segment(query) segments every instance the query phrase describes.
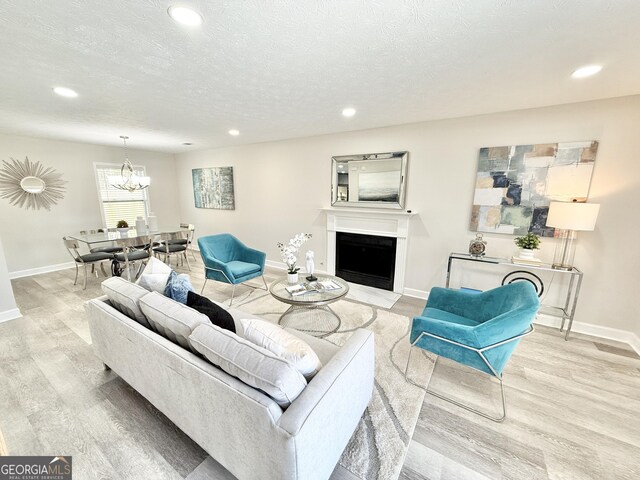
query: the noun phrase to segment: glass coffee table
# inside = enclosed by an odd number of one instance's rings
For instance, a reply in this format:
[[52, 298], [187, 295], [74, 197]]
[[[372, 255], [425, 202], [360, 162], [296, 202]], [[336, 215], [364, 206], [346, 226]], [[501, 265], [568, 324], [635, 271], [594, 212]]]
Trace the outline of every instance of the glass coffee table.
[[273, 283], [270, 288], [270, 292], [273, 297], [282, 302], [290, 305], [288, 309], [281, 315], [278, 323], [284, 327], [290, 327], [321, 338], [329, 335], [337, 331], [341, 325], [341, 318], [330, 308], [330, 304], [344, 297], [349, 292], [349, 284], [342, 279], [334, 276], [317, 274], [318, 281], [309, 282], [302, 275], [297, 285], [312, 286], [320, 282], [330, 282], [338, 287], [334, 289], [319, 288], [315, 291], [294, 295], [288, 291], [286, 287], [293, 287], [287, 281], [286, 277]]

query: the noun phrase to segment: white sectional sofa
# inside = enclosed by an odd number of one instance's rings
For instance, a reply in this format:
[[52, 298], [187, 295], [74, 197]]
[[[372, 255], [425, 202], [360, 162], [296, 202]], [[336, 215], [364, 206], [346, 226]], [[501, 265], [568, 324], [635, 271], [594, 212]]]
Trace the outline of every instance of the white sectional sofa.
[[[95, 355], [161, 411], [214, 458], [240, 480], [323, 480], [329, 478], [371, 398], [374, 378], [374, 333], [358, 329], [341, 348], [294, 330], [287, 330], [309, 343], [324, 365], [287, 409], [283, 409], [269, 396], [226, 373], [203, 358], [167, 339], [114, 308], [106, 296], [90, 300], [86, 305]], [[253, 316], [236, 310], [229, 310], [235, 321]]]

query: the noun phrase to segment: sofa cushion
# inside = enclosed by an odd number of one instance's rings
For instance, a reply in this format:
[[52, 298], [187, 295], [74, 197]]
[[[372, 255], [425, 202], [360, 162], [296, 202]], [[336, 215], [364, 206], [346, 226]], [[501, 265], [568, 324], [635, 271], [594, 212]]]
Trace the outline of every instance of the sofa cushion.
[[194, 292], [190, 291], [187, 296], [187, 301], [186, 305], [207, 316], [211, 323], [229, 331], [236, 332], [234, 319], [229, 312], [222, 307], [208, 299]]
[[210, 323], [208, 317], [187, 306], [168, 298], [157, 292], [151, 292], [140, 299], [139, 305], [154, 330], [166, 338], [179, 345], [187, 349], [197, 353], [192, 347], [188, 339], [197, 326]]
[[243, 338], [252, 342], [257, 345], [266, 349], [283, 359], [291, 363], [308, 381], [318, 372], [322, 365], [318, 357], [309, 345], [299, 338], [286, 331], [280, 326], [268, 321], [253, 319], [240, 319], [243, 327]]
[[306, 380], [295, 367], [285, 360], [262, 348], [238, 336], [233, 333], [210, 324], [198, 326], [191, 335], [189, 339], [194, 349], [203, 355], [213, 364], [247, 384], [264, 392], [283, 408], [287, 407], [297, 398], [307, 385]]
[[126, 280], [120, 277], [111, 277], [102, 282], [101, 286], [103, 291], [107, 296], [114, 307], [122, 313], [135, 320], [142, 325], [148, 328], [151, 328], [149, 323], [139, 306], [139, 300], [150, 292], [142, 287]]
[[186, 305], [188, 292], [193, 290], [190, 280], [189, 275], [185, 274], [177, 274], [173, 269], [170, 273], [164, 292], [164, 295], [181, 303]]
[[163, 293], [165, 289], [170, 274], [172, 270], [171, 267], [154, 257], [151, 257], [148, 262], [139, 279], [136, 283], [148, 290]]

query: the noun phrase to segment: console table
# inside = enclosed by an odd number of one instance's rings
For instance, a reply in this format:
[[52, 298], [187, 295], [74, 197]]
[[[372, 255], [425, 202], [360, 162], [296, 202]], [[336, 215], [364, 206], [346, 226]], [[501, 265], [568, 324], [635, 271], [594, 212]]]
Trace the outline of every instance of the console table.
[[451, 273], [454, 263], [475, 262], [490, 265], [510, 266], [512, 270], [503, 277], [501, 284], [511, 283], [515, 281], [528, 281], [534, 285], [540, 297], [544, 291], [544, 284], [536, 272], [544, 271], [565, 276], [569, 275], [564, 305], [557, 305], [541, 304], [540, 313], [561, 318], [560, 332], [564, 331], [565, 323], [568, 321], [564, 340], [568, 340], [572, 326], [582, 281], [583, 273], [573, 266], [570, 270], [555, 269], [549, 264], [542, 263], [536, 265], [515, 263], [511, 259], [491, 257], [476, 257], [469, 254], [457, 253], [450, 253], [448, 260], [445, 286], [449, 288]]

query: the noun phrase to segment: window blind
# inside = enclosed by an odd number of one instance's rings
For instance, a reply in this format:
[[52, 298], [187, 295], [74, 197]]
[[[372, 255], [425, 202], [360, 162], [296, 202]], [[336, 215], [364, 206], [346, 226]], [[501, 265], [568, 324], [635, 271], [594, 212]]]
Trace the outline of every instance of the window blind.
[[[136, 216], [141, 216], [145, 219], [148, 215], [148, 189], [138, 190], [131, 192], [113, 187], [109, 181], [109, 177], [115, 176], [120, 177], [121, 174], [120, 165], [99, 165], [98, 163], [95, 167], [98, 190], [105, 222], [107, 228], [115, 228], [119, 220], [125, 220], [131, 226], [135, 226]], [[134, 166], [134, 171], [136, 175], [144, 176], [145, 172], [144, 167], [138, 166]]]

